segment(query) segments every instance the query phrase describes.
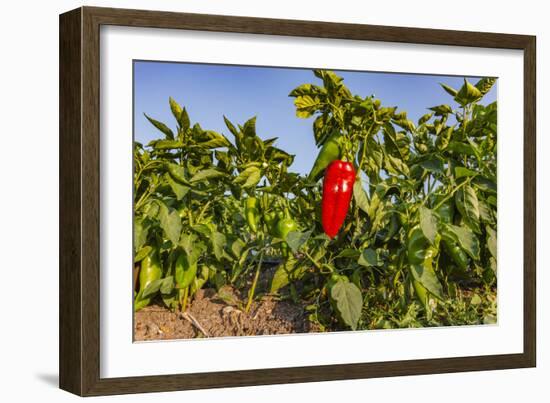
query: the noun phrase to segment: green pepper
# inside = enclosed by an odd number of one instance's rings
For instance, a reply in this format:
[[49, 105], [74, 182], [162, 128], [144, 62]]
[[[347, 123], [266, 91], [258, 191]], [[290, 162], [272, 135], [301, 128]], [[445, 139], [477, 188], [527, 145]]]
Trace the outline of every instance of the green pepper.
[[141, 266], [139, 276], [140, 288], [134, 302], [134, 310], [137, 311], [146, 306], [151, 302], [151, 297], [142, 298], [143, 293], [149, 284], [154, 281], [159, 280], [162, 276], [162, 269], [157, 251], [153, 250], [141, 262]]
[[429, 241], [424, 235], [419, 225], [415, 225], [409, 233], [407, 247], [407, 255], [409, 263], [412, 264], [422, 265], [427, 260], [431, 260], [436, 252], [435, 248], [431, 247]]
[[[443, 222], [448, 224], [453, 222], [454, 214], [455, 212], [454, 199], [450, 198], [435, 210], [435, 213], [440, 217]], [[445, 196], [443, 195], [437, 195], [434, 202], [434, 207], [438, 205], [442, 201]]]
[[276, 229], [276, 231], [277, 237], [286, 240], [288, 234], [292, 231], [296, 231], [298, 227], [296, 223], [293, 219], [289, 218], [283, 218], [277, 222]]
[[290, 216], [288, 210], [285, 210], [284, 215], [282, 211], [278, 211], [277, 214], [278, 220], [274, 227], [273, 236], [274, 236], [283, 240], [280, 246], [281, 252], [284, 258], [288, 256], [288, 245], [286, 241], [287, 236], [291, 231], [295, 231], [299, 228], [296, 223]]
[[398, 213], [396, 214], [392, 214], [389, 221], [387, 231], [383, 239], [383, 242], [387, 242], [393, 238], [400, 228], [400, 222], [398, 217]]
[[452, 259], [458, 266], [461, 270], [467, 270], [469, 266], [469, 258], [465, 251], [456, 243], [443, 238], [443, 244], [445, 251]]
[[[415, 225], [409, 232], [407, 246], [407, 258], [412, 270], [415, 265], [422, 265], [424, 270], [433, 272], [432, 261], [437, 252], [435, 248], [431, 246], [428, 240], [424, 235], [419, 225]], [[418, 299], [422, 303], [428, 313], [428, 291], [420, 282], [413, 278], [412, 283]]]
[[334, 131], [326, 141], [320, 151], [316, 159], [309, 175], [309, 178], [314, 181], [318, 180], [327, 166], [333, 161], [339, 159], [341, 154], [340, 144], [339, 144], [341, 135], [339, 131]]
[[447, 254], [457, 265], [461, 270], [467, 270], [469, 266], [470, 260], [467, 254], [460, 246], [457, 242], [445, 227], [443, 227], [442, 232], [442, 241], [444, 249]]
[[257, 232], [257, 226], [259, 219], [259, 208], [260, 202], [257, 198], [253, 197], [248, 197], [245, 202], [245, 216], [247, 223], [251, 230], [255, 233]]
[[[461, 248], [451, 235], [444, 228], [442, 232], [442, 241], [445, 251], [450, 258], [457, 264], [460, 269], [465, 270], [469, 267], [469, 258], [465, 251]], [[454, 198], [450, 198], [438, 207], [435, 212], [441, 219], [441, 221], [447, 224], [452, 224], [455, 211]], [[443, 195], [438, 195], [435, 200], [434, 206], [437, 206], [445, 196]]]
[[276, 225], [278, 220], [277, 213], [276, 211], [270, 211], [272, 212], [265, 213], [263, 216], [264, 221], [266, 225], [268, 233], [276, 237], [275, 233]]

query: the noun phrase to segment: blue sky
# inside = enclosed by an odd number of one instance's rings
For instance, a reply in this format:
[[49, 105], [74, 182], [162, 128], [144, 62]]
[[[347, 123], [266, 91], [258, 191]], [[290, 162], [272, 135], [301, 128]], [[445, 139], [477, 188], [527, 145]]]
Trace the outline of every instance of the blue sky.
[[[320, 83], [310, 69], [293, 69], [283, 68], [135, 61], [134, 66], [134, 114], [135, 140], [147, 144], [150, 140], [164, 136], [144, 118], [143, 112], [175, 129], [175, 122], [171, 114], [168, 102], [170, 96], [187, 108], [192, 124], [198, 122], [205, 129], [221, 132], [232, 138], [223, 121], [223, 114], [235, 124], [242, 124], [251, 117], [257, 116], [257, 133], [263, 138], [278, 137], [277, 146], [297, 156], [290, 170], [305, 174], [310, 170], [318, 151], [313, 139], [312, 128], [313, 119], [300, 119], [295, 116], [294, 99], [288, 96], [291, 90], [304, 83]], [[455, 107], [454, 100], [437, 84], [441, 82], [458, 89], [463, 83], [463, 77], [369, 72], [334, 71], [340, 75], [352, 93], [363, 97], [373, 94], [382, 101], [383, 106], [399, 106], [398, 111], [404, 110], [408, 112], [408, 117], [415, 122], [419, 117], [428, 112], [427, 108], [445, 103]], [[497, 90], [496, 85], [484, 98], [483, 103], [495, 102]], [[478, 78], [468, 78], [474, 84]]]

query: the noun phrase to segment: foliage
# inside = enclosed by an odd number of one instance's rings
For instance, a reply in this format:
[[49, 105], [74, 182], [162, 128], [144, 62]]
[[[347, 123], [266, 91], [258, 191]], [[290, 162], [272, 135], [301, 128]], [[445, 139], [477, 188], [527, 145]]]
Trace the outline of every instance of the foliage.
[[[304, 84], [291, 91], [298, 118], [311, 119], [313, 139], [320, 150], [326, 142], [337, 137], [342, 159], [353, 163], [358, 174], [348, 215], [338, 235], [333, 240], [324, 234], [320, 218], [322, 187], [317, 168], [313, 178], [291, 172], [293, 156], [275, 146], [277, 138], [263, 139], [256, 133], [256, 117], [236, 126], [224, 117], [229, 136], [192, 125], [187, 111], [171, 98], [169, 104], [177, 126], [174, 130], [148, 116], [149, 121], [164, 136], [145, 145], [134, 143], [134, 241], [136, 270], [140, 270], [140, 261], [156, 250], [162, 266], [162, 278], [148, 290], [148, 297], [157, 296], [171, 309], [185, 309], [189, 299], [202, 287], [220, 288], [228, 283], [243, 289], [254, 273], [246, 310], [254, 298], [258, 275], [268, 257], [279, 263], [268, 290], [306, 303], [310, 319], [326, 330], [341, 328], [363, 329], [491, 323], [496, 319], [497, 131], [497, 102], [484, 106], [479, 103], [497, 80], [485, 77], [474, 85], [465, 80], [460, 90], [441, 84], [451, 98], [450, 104], [434, 106], [416, 122], [409, 120], [406, 112], [383, 104], [378, 98], [353, 95], [335, 72], [314, 70], [320, 84]], [[252, 197], [259, 199], [257, 225], [247, 226], [246, 199]], [[468, 259], [459, 264], [455, 253], [463, 251]], [[277, 230], [277, 223], [283, 223], [292, 231]], [[453, 212], [445, 218], [441, 212], [445, 206]], [[411, 253], [414, 232], [416, 249]]]

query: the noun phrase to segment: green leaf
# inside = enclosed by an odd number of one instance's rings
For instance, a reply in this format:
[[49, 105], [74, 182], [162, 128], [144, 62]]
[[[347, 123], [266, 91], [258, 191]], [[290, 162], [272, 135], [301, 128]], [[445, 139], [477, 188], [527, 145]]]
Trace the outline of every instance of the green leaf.
[[344, 249], [335, 257], [338, 258], [347, 258], [358, 259], [361, 255], [360, 251], [356, 249], [351, 249], [347, 248], [349, 249]]
[[437, 217], [433, 212], [433, 211], [425, 207], [420, 207], [419, 211], [420, 217], [420, 226], [424, 235], [429, 241], [433, 245], [435, 244], [435, 240], [437, 233], [437, 227], [438, 221]]
[[464, 83], [463, 85], [454, 98], [456, 102], [463, 106], [478, 101], [483, 96], [480, 90], [473, 85], [464, 77]]
[[158, 292], [160, 288], [163, 283], [164, 279], [158, 279], [149, 283], [145, 289], [143, 291], [141, 297], [144, 299], [152, 296]]
[[478, 176], [472, 180], [472, 184], [479, 189], [485, 192], [492, 193], [496, 194], [497, 190], [497, 184], [493, 181], [482, 176]]
[[182, 109], [180, 105], [171, 97], [169, 99], [170, 106], [172, 113], [181, 129], [185, 132], [190, 128], [190, 122], [189, 117], [185, 108]]
[[368, 214], [369, 210], [369, 201], [366, 193], [362, 185], [361, 175], [357, 175], [357, 177], [353, 187], [353, 194], [355, 202], [359, 208], [363, 211]]
[[334, 301], [338, 312], [344, 323], [349, 326], [355, 331], [362, 312], [363, 300], [361, 292], [357, 286], [351, 282], [338, 281], [331, 289], [331, 297]]
[[496, 83], [497, 79], [498, 78], [490, 77], [486, 77], [481, 79], [475, 84], [475, 86], [480, 92], [483, 95], [487, 94], [495, 83]]
[[409, 174], [409, 168], [407, 164], [405, 163], [400, 159], [396, 158], [391, 155], [387, 154], [386, 157], [386, 163], [385, 165], [387, 170], [391, 173], [399, 175], [399, 174], [403, 174], [404, 176], [408, 176]]
[[454, 97], [458, 94], [458, 91], [451, 87], [445, 84], [441, 83], [439, 83], [444, 90], [450, 95]]
[[174, 210], [170, 214], [167, 207], [163, 204], [160, 210], [159, 215], [160, 225], [164, 232], [166, 236], [173, 244], [177, 244], [179, 240], [182, 229], [182, 224], [178, 212]]
[[224, 234], [217, 231], [216, 231], [212, 233], [212, 235], [211, 240], [215, 257], [219, 261], [221, 261], [223, 256], [224, 256], [224, 247], [226, 243], [226, 238]]
[[256, 117], [254, 117], [245, 122], [245, 123], [243, 127], [243, 134], [248, 137], [256, 137]]
[[200, 223], [202, 224], [196, 224], [192, 226], [192, 229], [197, 232], [207, 237], [211, 237], [212, 235], [212, 231], [210, 227], [208, 225], [204, 224]]
[[262, 173], [260, 168], [254, 166], [250, 166], [244, 170], [234, 179], [234, 183], [238, 184], [242, 184], [242, 188], [255, 187], [261, 179]]
[[404, 160], [408, 160], [410, 153], [410, 138], [403, 132], [396, 132], [393, 126], [388, 122], [384, 127], [383, 134], [384, 142], [387, 152], [393, 156], [399, 159]]
[[190, 180], [192, 183], [211, 179], [225, 176], [225, 173], [215, 168], [210, 168], [199, 171], [195, 174]]
[[474, 149], [470, 144], [466, 144], [461, 142], [453, 141], [451, 141], [447, 147], [447, 150], [456, 152], [457, 153], [465, 155], [476, 156], [476, 153]]
[[157, 150], [168, 150], [181, 149], [185, 145], [181, 142], [176, 140], [167, 139], [169, 140], [155, 140], [149, 143], [150, 146]]
[[136, 254], [134, 258], [134, 263], [140, 262], [142, 260], [147, 256], [148, 256], [152, 249], [152, 247], [148, 245], [143, 247], [136, 253]]
[[136, 218], [135, 220], [134, 218], [134, 247], [135, 251], [136, 251], [140, 250], [142, 246], [146, 243], [148, 234], [148, 226], [144, 226], [142, 219], [140, 219]]
[[479, 260], [480, 256], [480, 246], [479, 241], [475, 234], [468, 228], [457, 226], [451, 224], [447, 224], [446, 227], [451, 233], [453, 235], [453, 239], [458, 242], [468, 255], [475, 260]]
[[455, 170], [455, 179], [458, 179], [464, 177], [469, 177], [478, 175], [478, 172], [476, 172], [467, 168], [463, 167], [456, 167]]
[[226, 125], [229, 130], [234, 136], [238, 141], [242, 136], [242, 135], [228, 119], [224, 116], [223, 117], [224, 121]]
[[379, 258], [378, 253], [374, 250], [370, 248], [367, 248], [362, 251], [360, 257], [359, 255], [358, 264], [359, 264], [366, 267], [379, 266], [383, 265], [382, 264], [381, 260]]
[[270, 287], [270, 293], [276, 293], [282, 288], [289, 284], [292, 281], [300, 280], [307, 271], [307, 266], [298, 261], [296, 261], [293, 257], [289, 257], [289, 259], [281, 263], [277, 268], [273, 276]]
[[444, 166], [443, 162], [438, 158], [434, 157], [423, 161], [418, 164], [420, 166], [424, 169], [430, 172], [443, 174], [444, 172]]
[[443, 104], [444, 105], [440, 105], [428, 108], [430, 110], [434, 111], [436, 115], [437, 116], [441, 116], [453, 113], [453, 111], [451, 107], [449, 105]]
[[436, 297], [441, 300], [443, 299], [443, 289], [439, 280], [435, 272], [431, 266], [431, 262], [420, 265], [410, 265], [410, 269], [411, 273], [415, 280], [422, 284], [428, 291]]
[[165, 177], [165, 178], [170, 187], [176, 196], [177, 200], [181, 200], [189, 191], [191, 189], [187, 186], [183, 185], [180, 183], [175, 181], [172, 177], [172, 176], [167, 173], [166, 172]]
[[418, 121], [418, 125], [421, 125], [425, 123], [431, 119], [434, 114], [433, 111], [432, 113], [428, 113], [422, 116]]
[[173, 290], [175, 286], [174, 280], [173, 276], [169, 276], [165, 278], [164, 278], [160, 287], [160, 292], [165, 295], [170, 294]]
[[466, 224], [476, 232], [478, 233], [480, 232], [479, 221], [479, 217], [480, 217], [478, 200], [477, 195], [475, 191], [469, 184], [460, 189], [455, 193], [456, 205]]
[[174, 139], [174, 134], [171, 129], [167, 127], [164, 123], [158, 121], [150, 117], [146, 114], [144, 114], [148, 121], [160, 131], [165, 134], [166, 138], [172, 140]]
[[309, 95], [300, 96], [296, 97], [294, 103], [296, 107], [296, 116], [300, 118], [308, 118], [313, 115], [313, 114], [321, 105], [320, 100], [316, 97], [314, 98]]
[[497, 259], [497, 235], [496, 231], [492, 228], [487, 226], [486, 229], [488, 235], [487, 240], [487, 246], [489, 250], [489, 251], [494, 258]]
[[205, 133], [208, 139], [209, 140], [199, 143], [200, 148], [204, 148], [211, 149], [230, 146], [230, 142], [226, 137], [219, 133], [212, 131], [206, 131]]
[[480, 220], [486, 223], [493, 224], [495, 221], [493, 215], [493, 211], [487, 203], [481, 200], [478, 200], [478, 204], [480, 216]]
[[287, 236], [286, 241], [294, 253], [297, 253], [301, 248], [307, 241], [312, 234], [313, 230], [309, 230], [304, 232], [297, 231], [293, 231], [289, 232]]

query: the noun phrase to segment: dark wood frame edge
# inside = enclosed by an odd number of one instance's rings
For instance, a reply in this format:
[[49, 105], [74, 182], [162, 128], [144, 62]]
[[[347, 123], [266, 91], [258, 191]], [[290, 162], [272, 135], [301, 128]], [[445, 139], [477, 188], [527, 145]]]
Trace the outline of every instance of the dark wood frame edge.
[[[60, 388], [78, 395], [85, 396], [305, 382], [533, 367], [536, 363], [536, 55], [536, 40], [535, 36], [364, 25], [164, 12], [84, 7], [60, 15], [60, 216], [59, 273], [60, 325], [59, 361], [60, 365]], [[280, 35], [478, 47], [517, 49], [524, 50], [524, 350], [523, 354], [516, 354], [302, 367], [120, 378], [100, 378], [99, 339], [99, 50], [99, 30], [101, 25], [112, 25]]]

